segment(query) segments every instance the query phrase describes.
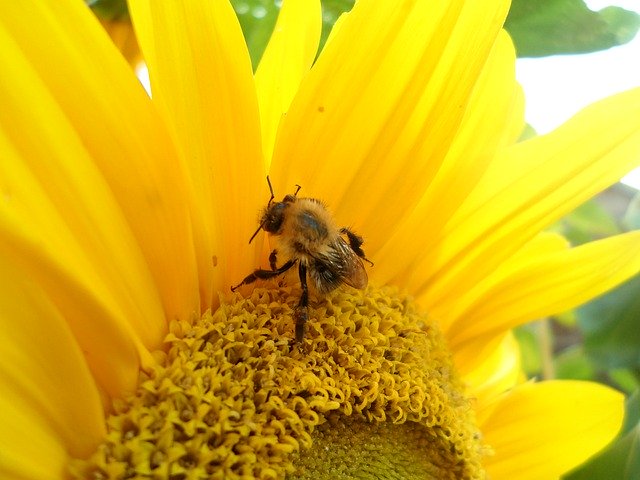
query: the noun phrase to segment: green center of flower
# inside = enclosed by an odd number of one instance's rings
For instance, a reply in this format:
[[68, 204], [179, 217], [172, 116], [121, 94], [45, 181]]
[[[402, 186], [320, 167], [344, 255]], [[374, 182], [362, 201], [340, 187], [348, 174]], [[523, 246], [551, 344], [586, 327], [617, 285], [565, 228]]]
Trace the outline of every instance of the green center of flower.
[[417, 311], [410, 298], [392, 290], [371, 288], [364, 291], [340, 289], [329, 295], [311, 299], [304, 342], [294, 343], [294, 312], [299, 292], [292, 288], [256, 289], [246, 299], [238, 295], [211, 314], [207, 313], [195, 322], [173, 321], [166, 342], [167, 347], [154, 371], [143, 374], [136, 393], [128, 398], [114, 402], [113, 413], [108, 419], [108, 436], [89, 460], [74, 460], [70, 470], [79, 478], [127, 478], [135, 476], [178, 479], [207, 478], [336, 478], [336, 472], [366, 478], [482, 478], [482, 448], [470, 405], [454, 372], [447, 347], [436, 325]]

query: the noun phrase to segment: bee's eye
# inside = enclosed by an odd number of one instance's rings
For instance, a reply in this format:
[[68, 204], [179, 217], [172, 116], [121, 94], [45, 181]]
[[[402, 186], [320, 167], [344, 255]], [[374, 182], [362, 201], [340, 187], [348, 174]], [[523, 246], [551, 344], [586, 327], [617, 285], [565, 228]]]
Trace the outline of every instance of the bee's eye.
[[268, 207], [264, 214], [261, 222], [264, 230], [270, 233], [279, 233], [284, 219], [284, 211], [287, 206], [287, 204], [283, 202], [277, 202]]

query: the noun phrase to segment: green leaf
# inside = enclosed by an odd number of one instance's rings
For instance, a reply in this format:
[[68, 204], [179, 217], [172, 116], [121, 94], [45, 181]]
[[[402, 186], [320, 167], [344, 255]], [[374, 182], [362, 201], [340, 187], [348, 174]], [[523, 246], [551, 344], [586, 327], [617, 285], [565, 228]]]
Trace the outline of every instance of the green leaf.
[[521, 142], [532, 138], [537, 136], [538, 135], [536, 131], [530, 124], [526, 123], [524, 128], [517, 142]]
[[633, 230], [640, 229], [640, 192], [634, 196], [627, 209], [623, 218], [623, 225], [629, 230]]
[[514, 329], [514, 334], [519, 345], [522, 364], [522, 368], [529, 378], [539, 375], [542, 369], [542, 358], [540, 350], [540, 343], [538, 339], [537, 324], [527, 324]]
[[574, 310], [570, 310], [558, 314], [554, 314], [552, 318], [553, 318], [554, 322], [563, 327], [567, 329], [572, 329], [576, 328], [576, 316]]
[[[240, 23], [248, 47], [254, 70], [256, 69], [275, 25], [282, 0], [230, 0], [233, 6]], [[322, 0], [322, 31], [320, 47], [324, 46], [332, 27], [341, 14], [352, 9], [355, 0]], [[86, 4], [92, 9], [99, 18], [109, 20], [124, 18], [128, 18], [128, 12], [126, 0], [85, 0]]]
[[323, 23], [319, 51], [321, 51], [325, 44], [331, 29], [341, 14], [351, 10], [356, 0], [322, 0], [322, 17]]
[[85, 0], [85, 3], [93, 10], [97, 17], [103, 20], [116, 20], [127, 19], [129, 18], [126, 0]]
[[[629, 369], [613, 369], [606, 372], [608, 377], [613, 385], [617, 388], [629, 394], [640, 388], [640, 382], [637, 374]], [[638, 413], [640, 416], [640, 409]]]
[[584, 345], [585, 351], [595, 363], [603, 369], [612, 368], [627, 368], [636, 369], [640, 368], [640, 275], [629, 280], [612, 291], [578, 309], [577, 313], [578, 322], [584, 335]]
[[593, 380], [595, 376], [595, 371], [593, 365], [589, 359], [585, 354], [581, 346], [576, 345], [566, 349], [554, 358], [556, 378], [564, 379], [585, 380]]
[[562, 218], [555, 229], [564, 236], [575, 246], [597, 239], [611, 236], [620, 233], [620, 229], [615, 220], [596, 198], [582, 204], [569, 214]]
[[640, 422], [640, 390], [636, 390], [632, 395], [630, 395], [626, 402], [626, 406], [625, 410], [626, 412], [625, 418], [623, 426], [621, 430], [621, 436], [633, 430]]
[[275, 25], [278, 15], [280, 2], [275, 2], [272, 0], [232, 0], [231, 2], [239, 20], [249, 51], [253, 67], [255, 71]]
[[588, 9], [583, 0], [513, 0], [505, 27], [512, 37], [519, 57], [535, 57], [559, 54], [583, 53], [601, 50], [626, 43], [634, 37], [640, 26], [640, 15], [617, 7], [608, 7], [598, 12]]
[[[281, 2], [277, 0], [231, 0], [240, 22], [248, 46], [254, 70], [256, 69], [268, 42], [276, 22]], [[324, 45], [331, 29], [340, 15], [352, 8], [355, 0], [322, 0], [322, 31], [320, 49]]]
[[640, 396], [637, 392], [628, 399], [626, 405], [626, 418], [620, 437], [602, 452], [569, 474], [562, 478], [566, 480], [634, 480], [640, 478], [640, 423], [638, 423], [638, 412], [640, 412]]

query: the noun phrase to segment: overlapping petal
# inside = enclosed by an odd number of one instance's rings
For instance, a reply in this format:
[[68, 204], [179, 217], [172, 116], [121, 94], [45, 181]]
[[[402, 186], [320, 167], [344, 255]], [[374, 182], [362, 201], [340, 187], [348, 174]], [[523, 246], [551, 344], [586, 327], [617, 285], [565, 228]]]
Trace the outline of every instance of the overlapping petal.
[[114, 44], [134, 69], [141, 61], [142, 57], [132, 25], [128, 19], [119, 20], [118, 18], [113, 20], [101, 20], [102, 25]]
[[510, 277], [527, 269], [529, 265], [539, 262], [543, 258], [548, 258], [561, 252], [566, 252], [569, 247], [569, 242], [561, 235], [549, 232], [543, 232], [524, 245], [510, 258], [478, 282], [470, 289], [461, 293], [453, 302], [444, 302], [431, 306], [430, 312], [438, 318], [445, 334], [450, 339], [457, 334], [456, 329], [460, 323], [466, 320], [465, 315], [473, 306], [490, 295], [490, 291], [503, 282], [508, 281]]
[[[126, 63], [82, 2], [26, 0], [3, 5], [0, 26], [10, 40], [3, 42], [3, 63], [12, 66], [4, 70], [0, 83], [4, 95], [2, 113], [11, 142], [20, 142], [25, 158], [36, 164], [32, 169], [43, 178], [52, 175], [45, 183], [50, 195], [55, 188], [64, 189], [57, 179], [66, 175], [62, 171], [52, 174], [46, 169], [57, 170], [54, 162], [59, 161], [75, 170], [77, 186], [68, 190], [65, 208], [71, 212], [85, 209], [86, 220], [71, 223], [71, 228], [86, 229], [81, 235], [100, 243], [91, 245], [93, 261], [112, 269], [117, 265], [119, 277], [113, 286], [125, 291], [138, 292], [143, 288], [157, 289], [167, 317], [191, 315], [198, 303], [194, 259], [184, 171], [177, 158], [173, 144], [153, 105]], [[73, 131], [88, 155], [83, 164], [75, 165], [76, 159], [64, 155], [64, 137], [53, 139], [57, 121]], [[122, 217], [120, 225], [114, 225], [108, 210], [94, 204], [90, 197], [111, 196]], [[157, 345], [164, 331], [163, 323], [143, 317], [129, 320], [145, 322], [143, 329], [154, 338], [148, 344]], [[56, 141], [60, 150], [47, 154], [47, 140]], [[39, 100], [46, 98], [50, 107], [41, 106]], [[57, 118], [48, 113], [53, 109], [59, 110]], [[141, 300], [128, 292], [134, 302]], [[48, 138], [41, 128], [51, 131]], [[61, 157], [58, 161], [53, 158], [57, 152]], [[84, 175], [89, 168], [93, 177]]]
[[379, 257], [375, 280], [403, 285], [417, 294], [456, 349], [454, 358], [476, 403], [483, 433], [497, 454], [487, 463], [491, 478], [538, 478], [556, 476], [605, 445], [621, 422], [622, 396], [599, 385], [564, 382], [520, 385], [500, 396], [520, 380], [518, 352], [509, 328], [528, 319], [574, 306], [617, 284], [640, 269], [640, 235], [633, 233], [569, 250], [558, 236], [534, 236], [545, 226], [625, 173], [640, 145], [638, 126], [623, 121], [640, 113], [640, 90], [594, 106], [555, 134], [507, 148], [522, 127], [522, 95], [513, 78], [514, 49], [501, 27], [508, 5], [507, 1], [471, 2], [361, 1], [339, 22], [319, 60], [308, 75], [319, 33], [318, 0], [288, 1], [254, 83], [249, 59], [233, 9], [228, 2], [130, 0], [131, 10], [150, 71], [154, 103], [145, 94], [81, 2], [25, 0], [7, 5], [0, 19], [0, 58], [11, 67], [0, 79], [0, 246], [4, 253], [0, 283], [0, 345], [14, 368], [0, 370], [0, 409], [11, 417], [0, 425], [0, 452], [9, 452], [9, 461], [0, 464], [0, 475], [60, 479], [68, 455], [84, 456], [104, 433], [100, 393], [114, 397], [130, 389], [165, 330], [165, 320], [215, 305], [216, 294], [254, 268], [261, 252], [241, 248], [256, 227], [250, 220], [265, 198], [263, 175], [275, 142], [271, 175], [279, 197], [296, 183], [331, 202], [341, 223], [353, 222]]
[[[82, 348], [98, 382], [110, 395], [119, 395], [135, 385], [140, 365], [150, 361], [147, 347], [159, 344], [165, 327], [162, 306], [138, 246], [109, 189], [97, 170], [73, 127], [33, 70], [26, 63], [14, 43], [0, 27], [0, 42], [3, 58], [11, 58], [12, 70], [0, 82], [0, 94], [5, 102], [0, 117], [0, 189], [3, 193], [0, 203], [0, 241], [5, 255], [10, 257], [41, 286], [64, 316]], [[29, 88], [29, 100], [19, 98], [10, 90], [17, 85]], [[35, 108], [40, 114], [35, 120], [32, 114]]]
[[543, 478], [557, 478], [573, 466], [578, 465], [603, 447], [615, 437], [622, 423], [624, 396], [620, 393], [596, 383], [569, 381], [548, 381], [536, 384], [530, 383], [524, 384], [507, 393], [491, 407], [489, 415], [485, 418], [480, 411], [480, 426], [485, 435], [485, 441], [495, 449], [495, 455], [485, 461], [488, 475], [493, 479], [510, 479], [537, 480]]
[[[382, 244], [388, 233], [414, 207], [425, 188], [437, 173], [461, 121], [472, 90], [498, 34], [508, 7], [508, 1], [464, 2], [369, 1], [356, 3], [352, 11], [340, 23], [292, 102], [278, 134], [271, 169], [272, 178], [276, 192], [285, 192], [297, 183], [303, 185], [309, 195], [322, 197], [330, 203], [340, 224], [351, 224], [363, 234], [374, 251]], [[384, 225], [385, 228], [365, 228], [372, 225]]]
[[[370, 273], [380, 283], [408, 284], [412, 276], [424, 278], [424, 271], [414, 269], [415, 257], [423, 254], [422, 250], [437, 248], [433, 241], [465, 200], [475, 185], [484, 174], [499, 148], [512, 143], [522, 129], [524, 118], [524, 105], [522, 91], [515, 81], [515, 53], [511, 40], [505, 32], [500, 32], [472, 93], [465, 114], [442, 164], [433, 180], [416, 206], [406, 219], [390, 232], [382, 248], [371, 256], [376, 260], [376, 268]], [[415, 243], [420, 248], [407, 248], [407, 244]]]
[[171, 129], [172, 136], [178, 145], [181, 158], [188, 168], [194, 201], [190, 213], [197, 257], [202, 309], [209, 308], [218, 298], [216, 292], [226, 290], [256, 265], [259, 253], [252, 257], [249, 250], [238, 247], [245, 245], [255, 229], [254, 219], [265, 198], [264, 165], [261, 152], [260, 125], [257, 98], [249, 56], [235, 12], [228, 2], [191, 0], [180, 2], [159, 2], [151, 0], [132, 0], [129, 5], [136, 32], [149, 70], [153, 98]]
[[476, 410], [483, 410], [501, 394], [508, 390], [523, 380], [523, 375], [521, 365], [519, 345], [512, 332], [508, 332], [484, 345], [487, 353], [483, 354], [483, 350], [473, 352], [463, 352], [473, 354], [469, 357], [465, 357], [459, 352], [454, 352], [453, 360], [458, 371], [466, 385], [468, 394], [473, 400]]
[[88, 455], [104, 436], [104, 412], [99, 391], [75, 337], [66, 320], [44, 292], [31, 280], [26, 278], [20, 267], [8, 262], [6, 258], [0, 258], [0, 267], [3, 273], [0, 277], [0, 344], [5, 368], [0, 369], [0, 410], [2, 412], [0, 426], [0, 478], [58, 479], [66, 477], [66, 466], [70, 455], [79, 456]]
[[408, 287], [423, 297], [426, 305], [433, 305], [446, 301], [453, 302], [457, 292], [468, 290], [545, 227], [620, 178], [640, 161], [637, 153], [640, 149], [640, 133], [635, 123], [627, 120], [640, 116], [640, 88], [609, 98], [589, 107], [553, 133], [514, 145], [497, 156], [490, 169], [451, 220], [433, 239], [431, 248], [425, 247], [414, 268], [427, 274], [412, 279]]
[[274, 30], [257, 69], [255, 77], [256, 87], [260, 109], [262, 141], [266, 164], [266, 171], [268, 171], [278, 127], [299, 87], [301, 80], [308, 72], [316, 55], [319, 43], [322, 24], [321, 19], [321, 6], [319, 0], [289, 0], [283, 2]]
[[530, 320], [569, 310], [599, 295], [620, 284], [640, 271], [640, 232], [630, 232], [573, 248], [523, 260], [509, 275], [497, 283], [463, 313], [451, 329], [450, 339], [452, 346], [457, 347], [467, 342], [483, 342], [490, 337]]
[[4, 136], [0, 134], [0, 151], [5, 162], [0, 167], [0, 187], [4, 195], [0, 207], [0, 244], [5, 255], [12, 258], [44, 290], [64, 316], [87, 357], [88, 362], [97, 381], [106, 392], [115, 396], [133, 388], [137, 379], [140, 364], [149, 360], [149, 355], [140, 337], [129, 322], [127, 315], [139, 314], [138, 309], [120, 297], [91, 262], [79, 241], [68, 228], [63, 217], [55, 209], [38, 183], [20, 161], [19, 157]]

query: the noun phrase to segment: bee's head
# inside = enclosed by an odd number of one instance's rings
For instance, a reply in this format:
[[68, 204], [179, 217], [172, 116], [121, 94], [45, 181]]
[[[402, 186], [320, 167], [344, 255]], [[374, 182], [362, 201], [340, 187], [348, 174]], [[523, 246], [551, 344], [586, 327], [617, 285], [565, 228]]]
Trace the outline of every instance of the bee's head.
[[250, 244], [259, 231], [262, 229], [272, 234], [276, 234], [280, 233], [285, 216], [287, 207], [297, 200], [297, 194], [301, 188], [298, 184], [294, 195], [289, 194], [285, 196], [281, 202], [273, 202], [274, 195], [268, 175], [267, 180], [271, 194], [270, 198], [267, 205], [264, 210], [260, 221], [260, 225], [249, 241]]

